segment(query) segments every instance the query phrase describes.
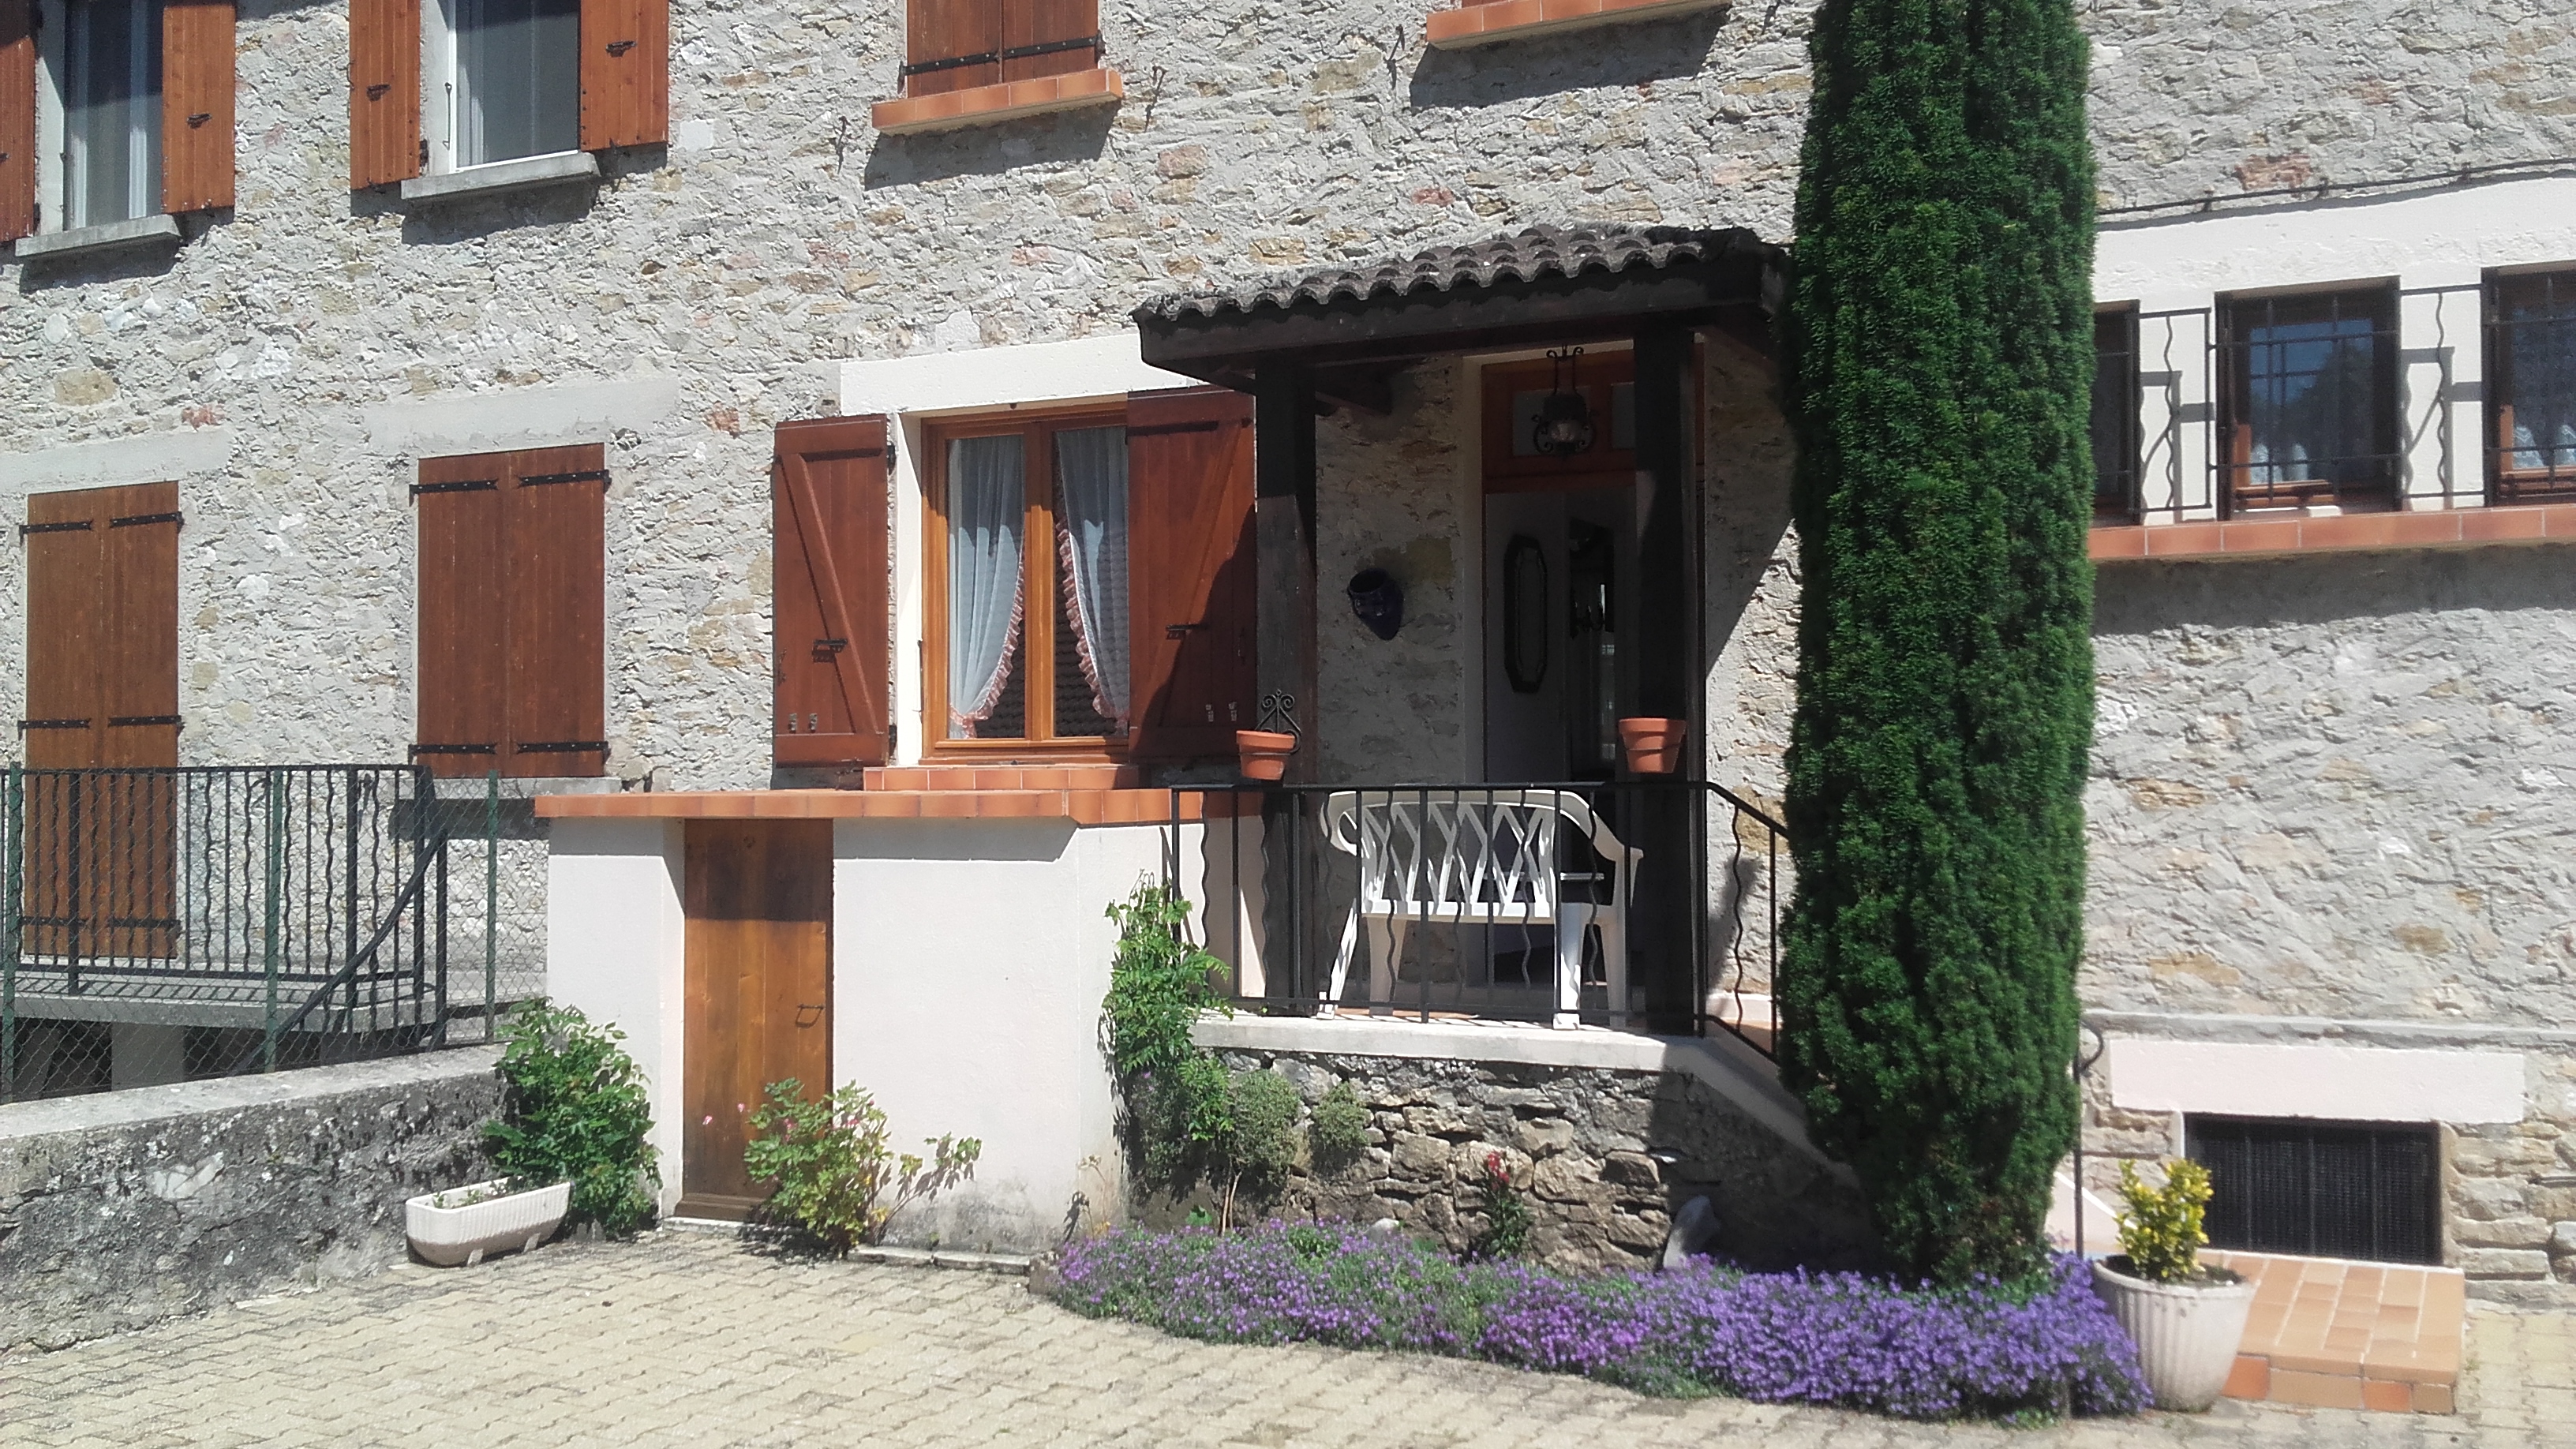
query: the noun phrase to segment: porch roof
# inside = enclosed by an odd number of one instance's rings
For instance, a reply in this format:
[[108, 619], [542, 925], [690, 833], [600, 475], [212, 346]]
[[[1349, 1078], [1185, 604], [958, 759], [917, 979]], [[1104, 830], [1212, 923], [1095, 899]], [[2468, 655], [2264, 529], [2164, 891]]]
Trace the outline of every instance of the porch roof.
[[1357, 266], [1286, 274], [1235, 289], [1167, 294], [1135, 309], [1143, 361], [1160, 368], [1244, 389], [1259, 364], [1302, 363], [1321, 369], [1372, 369], [1433, 355], [1630, 337], [1645, 323], [1719, 326], [1768, 351], [1769, 317], [1784, 289], [1786, 252], [1748, 230], [1607, 226], [1536, 227], [1479, 243], [1438, 247]]

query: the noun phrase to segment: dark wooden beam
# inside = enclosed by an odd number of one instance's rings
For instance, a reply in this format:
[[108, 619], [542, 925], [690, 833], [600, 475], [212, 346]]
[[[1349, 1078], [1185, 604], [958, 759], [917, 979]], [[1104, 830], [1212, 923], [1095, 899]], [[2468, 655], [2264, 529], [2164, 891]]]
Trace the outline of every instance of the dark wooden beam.
[[1407, 360], [1316, 369], [1314, 384], [1315, 392], [1320, 402], [1339, 408], [1388, 417], [1394, 409], [1392, 378], [1411, 364]]
[[[1696, 659], [1696, 548], [1700, 507], [1692, 436], [1694, 340], [1690, 329], [1661, 322], [1638, 330], [1635, 342], [1635, 409], [1638, 521], [1637, 714], [1700, 722], [1703, 688]], [[1641, 871], [1636, 910], [1649, 1029], [1664, 1033], [1695, 1033], [1698, 1009], [1695, 914], [1704, 908], [1702, 880], [1691, 866], [1695, 801], [1684, 793], [1655, 791], [1641, 800], [1635, 843], [1645, 854]], [[1696, 727], [1689, 734], [1681, 770], [1686, 779], [1702, 776], [1703, 733]]]
[[1255, 376], [1257, 607], [1256, 666], [1260, 696], [1293, 696], [1295, 718], [1308, 737], [1291, 766], [1291, 779], [1312, 779], [1319, 714], [1315, 683], [1317, 664], [1315, 592], [1316, 422], [1314, 380], [1310, 369], [1296, 363], [1265, 363]]

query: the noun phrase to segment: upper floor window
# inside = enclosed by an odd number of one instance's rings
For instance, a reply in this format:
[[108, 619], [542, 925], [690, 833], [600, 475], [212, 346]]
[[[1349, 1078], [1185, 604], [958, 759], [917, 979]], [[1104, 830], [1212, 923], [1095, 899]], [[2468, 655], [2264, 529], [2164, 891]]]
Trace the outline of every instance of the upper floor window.
[[909, 0], [906, 9], [906, 63], [903, 68], [904, 94], [922, 96], [1083, 71], [1098, 65], [1100, 42], [1096, 0]]
[[55, 77], [62, 125], [62, 224], [68, 230], [139, 218], [161, 213], [162, 8], [158, 0], [73, 0], [61, 7], [60, 47], [49, 68]]
[[425, 9], [430, 27], [427, 52], [433, 64], [428, 95], [432, 99], [429, 169], [436, 172], [579, 149], [580, 11], [578, 0], [437, 0]]
[[136, 229], [130, 223], [232, 206], [234, 195], [234, 9], [227, 0], [0, 0], [0, 242], [36, 235], [117, 228], [105, 237], [61, 237], [48, 251], [180, 235], [174, 221]]
[[2138, 314], [2134, 303], [2097, 308], [2094, 318], [2095, 376], [2091, 400], [2090, 439], [2094, 476], [2093, 513], [2096, 523], [2125, 524], [2140, 521], [2140, 409], [2138, 363]]
[[2218, 311], [2221, 364], [2222, 474], [2230, 512], [2279, 507], [2393, 507], [2399, 474], [2397, 336], [2394, 286], [2383, 284], [2309, 293], [2222, 298]]
[[2490, 344], [2489, 394], [2492, 424], [2491, 468], [2497, 502], [2524, 502], [2576, 496], [2576, 268], [2492, 278], [2489, 285]]
[[1234, 730], [1252, 727], [1251, 424], [1248, 398], [1215, 389], [1133, 395], [1123, 407], [959, 420], [928, 430], [926, 709], [935, 753], [1089, 752], [1200, 756], [1230, 749]]

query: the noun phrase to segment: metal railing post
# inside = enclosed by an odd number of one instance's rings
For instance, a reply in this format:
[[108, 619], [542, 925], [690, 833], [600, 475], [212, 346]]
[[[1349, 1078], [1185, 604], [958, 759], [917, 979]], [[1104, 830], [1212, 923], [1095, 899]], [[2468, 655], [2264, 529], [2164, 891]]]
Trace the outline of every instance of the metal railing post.
[[23, 912], [23, 767], [13, 759], [7, 769], [5, 840], [0, 840], [0, 850], [6, 851], [5, 917], [0, 917], [0, 1102], [15, 1101], [18, 1056], [15, 999], [16, 974], [20, 959]]
[[263, 927], [264, 1031], [262, 1058], [263, 1071], [275, 1071], [278, 1030], [279, 980], [284, 904], [284, 862], [286, 826], [286, 770], [273, 768], [266, 773], [264, 795], [265, 875]]
[[484, 946], [484, 1022], [487, 1041], [497, 1037], [496, 1004], [497, 955], [497, 864], [499, 825], [499, 773], [496, 769], [487, 772], [486, 817], [486, 890]]
[[[345, 771], [344, 817], [346, 825], [343, 879], [345, 893], [342, 912], [345, 928], [344, 940], [349, 957], [354, 962], [358, 948], [360, 927], [359, 894], [359, 843], [361, 836], [358, 769], [352, 767]], [[344, 996], [348, 1024], [354, 1028], [357, 1018], [358, 996], [357, 973], [353, 970], [349, 974]]]

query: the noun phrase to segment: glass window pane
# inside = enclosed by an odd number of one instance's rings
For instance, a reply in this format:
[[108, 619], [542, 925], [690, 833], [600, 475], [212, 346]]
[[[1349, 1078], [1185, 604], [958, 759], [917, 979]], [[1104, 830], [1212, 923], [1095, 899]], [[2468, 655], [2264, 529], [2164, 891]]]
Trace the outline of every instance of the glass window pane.
[[2095, 314], [2096, 375], [2091, 402], [2090, 439], [2094, 471], [2094, 511], [2097, 518], [2124, 520], [2135, 518], [2139, 509], [2135, 489], [2138, 462], [2136, 435], [2139, 402], [2134, 338], [2135, 312], [2122, 310]]
[[161, 21], [157, 0], [86, 0], [68, 7], [64, 54], [65, 172], [65, 227], [78, 228], [134, 219], [160, 213]]
[[456, 0], [456, 120], [458, 164], [473, 165], [572, 150], [579, 144], [579, 0]]
[[950, 738], [1014, 738], [1026, 734], [1017, 666], [1024, 626], [1025, 443], [1020, 434], [950, 440], [947, 457], [947, 685]]
[[2241, 398], [2236, 422], [2239, 495], [2259, 504], [2346, 501], [2356, 488], [2378, 491], [2393, 483], [2396, 473], [2381, 348], [2391, 345], [2381, 296], [2331, 293], [2323, 296], [2261, 299], [2237, 304], [2235, 316]]
[[2576, 272], [2509, 278], [2500, 283], [2497, 314], [2500, 387], [2498, 402], [2504, 468], [2514, 474], [2531, 475], [2514, 481], [2526, 485], [2576, 486]]
[[1055, 434], [1058, 592], [1055, 733], [1063, 737], [1099, 737], [1126, 734], [1130, 713], [1130, 669], [1128, 483], [1125, 428], [1114, 426], [1066, 430]]

